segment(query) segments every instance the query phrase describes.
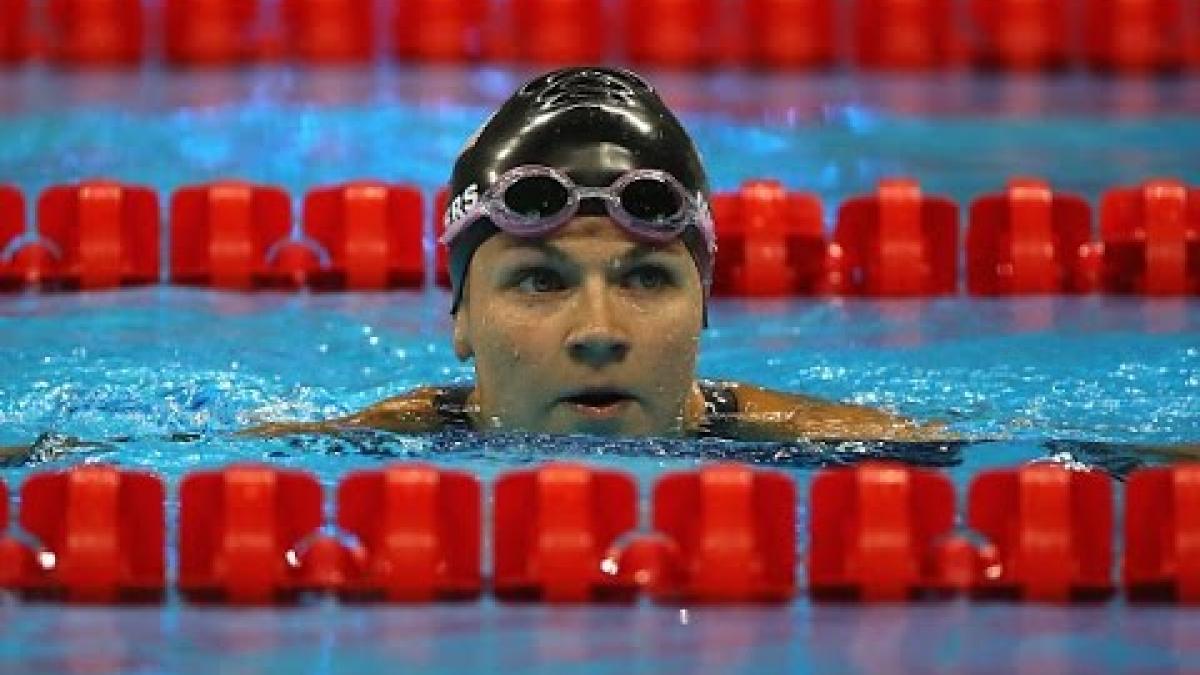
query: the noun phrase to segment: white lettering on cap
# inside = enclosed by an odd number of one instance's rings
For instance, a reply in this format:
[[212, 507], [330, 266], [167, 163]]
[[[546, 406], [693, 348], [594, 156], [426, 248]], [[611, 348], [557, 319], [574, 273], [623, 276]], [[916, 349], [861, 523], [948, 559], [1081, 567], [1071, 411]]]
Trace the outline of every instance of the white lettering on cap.
[[459, 220], [479, 203], [479, 192], [477, 184], [472, 183], [452, 199], [443, 217], [443, 228], [446, 229], [453, 223]]

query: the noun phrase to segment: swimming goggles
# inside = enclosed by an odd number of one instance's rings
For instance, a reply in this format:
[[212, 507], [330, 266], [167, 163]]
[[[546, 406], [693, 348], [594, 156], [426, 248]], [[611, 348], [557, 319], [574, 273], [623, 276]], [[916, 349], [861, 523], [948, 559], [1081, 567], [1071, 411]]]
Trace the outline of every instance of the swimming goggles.
[[612, 220], [635, 237], [655, 243], [666, 243], [676, 238], [689, 226], [697, 226], [710, 250], [715, 246], [713, 223], [707, 202], [701, 194], [691, 195], [677, 179], [665, 171], [649, 169], [634, 170], [624, 174], [608, 187], [586, 187], [577, 185], [563, 172], [547, 166], [523, 165], [505, 172], [496, 183], [480, 195], [470, 185], [450, 202], [443, 219], [445, 229], [440, 241], [448, 245], [468, 227], [485, 216], [500, 230], [519, 237], [542, 236], [563, 226], [578, 214], [582, 200], [599, 200]]

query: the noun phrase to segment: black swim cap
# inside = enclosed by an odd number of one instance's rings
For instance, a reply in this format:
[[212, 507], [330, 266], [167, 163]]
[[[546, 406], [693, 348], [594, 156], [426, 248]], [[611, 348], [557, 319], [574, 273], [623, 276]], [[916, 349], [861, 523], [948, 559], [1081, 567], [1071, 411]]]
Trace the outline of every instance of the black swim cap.
[[[522, 165], [542, 165], [559, 169], [581, 186], [606, 187], [631, 169], [655, 169], [670, 173], [692, 194], [702, 196], [706, 204], [710, 191], [702, 162], [690, 136], [648, 83], [628, 70], [597, 67], [573, 67], [550, 72], [526, 83], [484, 123], [457, 157], [451, 181], [448, 214], [457, 197], [470, 191], [481, 195], [509, 170]], [[450, 242], [449, 269], [453, 295], [452, 314], [458, 310], [469, 263], [477, 247], [499, 230], [484, 217]], [[688, 226], [680, 236], [697, 264], [707, 297], [711, 282], [712, 252], [696, 226]], [[589, 211], [586, 202], [579, 212], [602, 214], [604, 209]]]

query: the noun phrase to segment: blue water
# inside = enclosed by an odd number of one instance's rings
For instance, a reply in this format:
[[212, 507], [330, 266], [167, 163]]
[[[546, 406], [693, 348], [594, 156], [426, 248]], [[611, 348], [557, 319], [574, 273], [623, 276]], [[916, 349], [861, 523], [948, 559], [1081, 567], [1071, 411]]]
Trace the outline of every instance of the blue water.
[[[531, 462], [565, 457], [625, 468], [647, 489], [655, 476], [717, 457], [736, 457], [788, 471], [801, 483], [800, 530], [805, 526], [804, 494], [816, 467], [882, 454], [944, 468], [962, 492], [978, 471], [1046, 459], [1120, 474], [1147, 458], [1127, 446], [1200, 440], [1200, 301], [1102, 297], [1005, 299], [716, 301], [702, 345], [699, 373], [887, 408], [922, 420], [942, 419], [975, 443], [939, 451], [855, 444], [787, 445], [508, 436], [364, 434], [346, 439], [233, 440], [228, 433], [259, 421], [337, 416], [421, 384], [467, 380], [471, 372], [449, 350], [445, 292], [435, 289], [373, 294], [236, 294], [160, 287], [110, 293], [0, 296], [0, 445], [22, 443], [52, 431], [98, 442], [65, 452], [49, 438], [31, 463], [0, 469], [10, 488], [31, 472], [96, 460], [155, 470], [175, 486], [183, 472], [249, 459], [312, 470], [330, 487], [348, 471], [416, 457], [468, 469], [486, 478]], [[281, 611], [195, 609], [178, 603], [143, 609], [67, 608], [0, 602], [0, 672], [352, 672], [384, 664], [460, 671], [490, 668], [565, 672], [768, 671], [805, 667], [836, 671], [1195, 669], [1200, 666], [1200, 615], [1168, 608], [1015, 606], [966, 604], [867, 608], [815, 606], [802, 599], [776, 608], [511, 608], [486, 601], [459, 606], [356, 608], [327, 603]], [[695, 132], [719, 189], [762, 175], [822, 194], [828, 209], [844, 196], [871, 189], [879, 177], [903, 172], [963, 202], [1018, 173], [1036, 173], [1094, 200], [1103, 188], [1167, 174], [1200, 184], [1200, 80], [897, 78], [661, 74], [657, 80]], [[281, 184], [297, 195], [314, 185], [361, 176], [414, 182], [431, 191], [442, 182], [462, 141], [523, 74], [496, 70], [254, 71], [165, 75], [155, 71], [82, 75], [31, 69], [0, 74], [0, 179], [33, 194], [47, 185], [100, 174], [169, 190], [186, 183], [233, 176]]]
[[[108, 443], [57, 453], [51, 441], [38, 456], [47, 460], [8, 470], [13, 482], [24, 472], [79, 461], [111, 461], [154, 469], [169, 476], [238, 459], [261, 459], [315, 470], [331, 485], [346, 471], [394, 458], [433, 457], [489, 476], [518, 463], [559, 455], [620, 463], [648, 482], [663, 469], [686, 467], [701, 457], [742, 456], [802, 472], [858, 453], [895, 452], [895, 448], [844, 444], [774, 445], [704, 442], [443, 434], [420, 437], [368, 432], [352, 438], [234, 439], [227, 434], [258, 422], [288, 419], [322, 419], [348, 413], [425, 383], [469, 381], [471, 364], [455, 360], [448, 343], [447, 297], [443, 291], [370, 294], [248, 295], [160, 287], [98, 294], [0, 297], [0, 324], [6, 358], [0, 371], [0, 445], [20, 443], [50, 431]], [[1187, 442], [1200, 438], [1200, 302], [1195, 301], [1092, 298], [869, 300], [715, 301], [711, 328], [702, 337], [699, 373], [889, 409], [922, 420], [942, 420], [969, 439], [990, 441], [966, 452], [950, 451], [914, 461], [953, 467], [962, 487], [977, 468], [1058, 455], [1063, 449], [1045, 441], [1081, 441], [1119, 444]]]

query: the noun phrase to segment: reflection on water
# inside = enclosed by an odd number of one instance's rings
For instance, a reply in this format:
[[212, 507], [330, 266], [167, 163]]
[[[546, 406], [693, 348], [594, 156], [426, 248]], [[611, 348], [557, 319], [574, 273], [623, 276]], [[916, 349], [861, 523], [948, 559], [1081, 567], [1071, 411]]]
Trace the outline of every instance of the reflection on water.
[[276, 610], [204, 608], [172, 605], [162, 608], [116, 609], [31, 605], [3, 608], [6, 629], [0, 636], [0, 671], [104, 673], [130, 672], [351, 673], [387, 666], [397, 671], [412, 668], [425, 672], [562, 672], [582, 668], [591, 673], [670, 672], [912, 672], [965, 671], [1008, 672], [1195, 671], [1200, 665], [1200, 615], [1168, 607], [1132, 607], [1116, 602], [1103, 605], [1069, 606], [952, 602], [872, 606], [797, 603], [765, 607], [587, 606], [506, 605], [483, 601], [459, 605], [349, 606], [326, 603]]

